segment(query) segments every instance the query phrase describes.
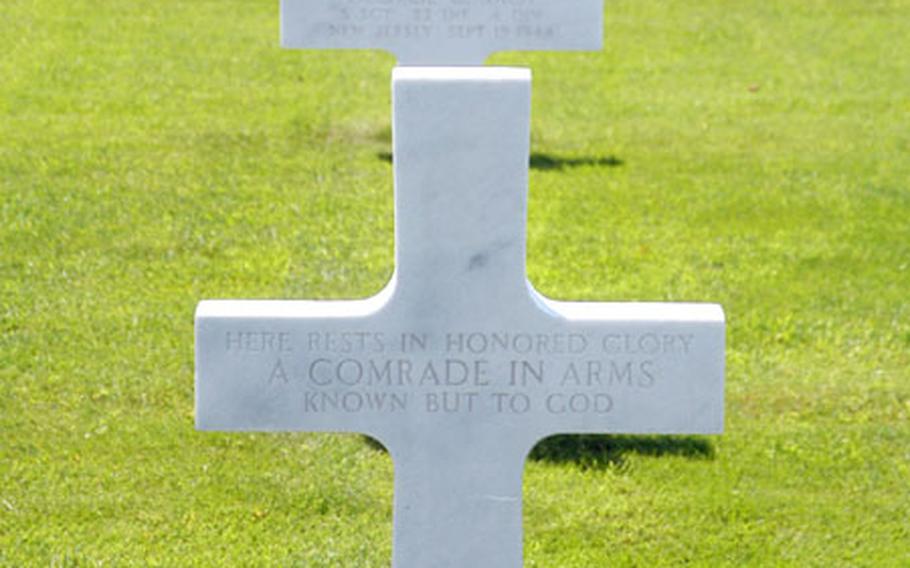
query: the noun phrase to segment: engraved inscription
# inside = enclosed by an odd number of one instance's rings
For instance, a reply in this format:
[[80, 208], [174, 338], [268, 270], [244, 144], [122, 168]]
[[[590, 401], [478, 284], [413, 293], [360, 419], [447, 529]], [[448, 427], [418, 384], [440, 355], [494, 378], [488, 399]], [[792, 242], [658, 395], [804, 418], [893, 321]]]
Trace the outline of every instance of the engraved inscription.
[[601, 42], [602, 0], [282, 0], [282, 34], [284, 47], [347, 48], [381, 48], [394, 52], [404, 64], [436, 64], [479, 63], [493, 51], [513, 49], [599, 49]]
[[545, 13], [538, 5], [538, 0], [497, 1], [477, 0], [394, 1], [382, 0], [336, 0], [328, 3], [332, 20], [323, 24], [323, 32], [329, 37], [388, 39], [427, 39], [434, 38], [461, 39], [485, 39], [519, 37], [544, 37], [551, 38], [558, 33], [558, 26], [544, 21]]
[[373, 330], [318, 331], [296, 334], [283, 331], [238, 330], [224, 332], [224, 345], [230, 355], [262, 358], [263, 389], [288, 389], [299, 394], [303, 413], [401, 413], [452, 414], [482, 412], [519, 415], [539, 410], [553, 415], [576, 414], [608, 414], [615, 409], [617, 392], [649, 391], [661, 386], [663, 360], [686, 358], [694, 347], [694, 335], [681, 333], [531, 333], [516, 331], [455, 331], [433, 334], [421, 331], [380, 332]]

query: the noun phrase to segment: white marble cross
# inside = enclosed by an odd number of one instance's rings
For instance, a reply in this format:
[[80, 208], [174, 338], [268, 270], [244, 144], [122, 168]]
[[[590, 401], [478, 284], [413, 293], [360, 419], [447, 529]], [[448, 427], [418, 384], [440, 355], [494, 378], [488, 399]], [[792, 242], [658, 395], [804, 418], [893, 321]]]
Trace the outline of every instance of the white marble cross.
[[[393, 79], [396, 230], [395, 277], [377, 297], [356, 301], [204, 301], [196, 311], [196, 363], [197, 427], [204, 430], [357, 432], [371, 435], [386, 445], [395, 463], [394, 565], [400, 568], [448, 567], [507, 568], [522, 565], [522, 469], [528, 452], [542, 438], [559, 433], [717, 433], [722, 430], [725, 322], [718, 305], [693, 304], [553, 302], [537, 293], [526, 278], [526, 215], [529, 147], [530, 72], [519, 68], [396, 68]], [[588, 213], [609, 216], [609, 210]]]
[[400, 65], [480, 65], [492, 52], [510, 50], [599, 50], [602, 43], [603, 0], [282, 0], [282, 45], [291, 48], [379, 48], [395, 53]]

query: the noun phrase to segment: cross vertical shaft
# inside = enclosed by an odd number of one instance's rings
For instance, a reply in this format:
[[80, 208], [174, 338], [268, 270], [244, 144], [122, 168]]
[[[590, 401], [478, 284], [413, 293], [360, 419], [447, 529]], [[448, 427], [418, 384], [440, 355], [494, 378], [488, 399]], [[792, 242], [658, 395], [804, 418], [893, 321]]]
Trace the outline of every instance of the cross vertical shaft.
[[[414, 321], [432, 318], [434, 326], [483, 319], [529, 294], [525, 268], [527, 188], [530, 127], [530, 71], [521, 69], [483, 68], [397, 68], [393, 80], [393, 124], [396, 200], [396, 300]], [[394, 567], [488, 567], [517, 566], [522, 563], [521, 479], [525, 456], [534, 440], [528, 435], [526, 447], [503, 443], [496, 424], [463, 414], [447, 417], [430, 432], [421, 427], [413, 428], [420, 440], [408, 439], [405, 451], [396, 451], [397, 435], [387, 438], [396, 466], [393, 563]]]
[[439, 310], [456, 313], [482, 313], [502, 304], [502, 298], [527, 295], [525, 259], [530, 100], [530, 73], [527, 69], [497, 68], [396, 68], [393, 80], [396, 201], [396, 258], [398, 291], [417, 314], [432, 314], [435, 321], [446, 318]]
[[522, 566], [522, 476], [526, 455], [533, 444], [529, 436], [525, 444], [503, 443], [502, 433], [484, 424], [471, 429], [471, 443], [466, 446], [461, 424], [452, 424], [448, 430], [436, 430], [399, 454], [392, 450], [395, 466], [395, 476], [393, 568], [418, 568], [428, 566], [439, 568], [495, 568]]

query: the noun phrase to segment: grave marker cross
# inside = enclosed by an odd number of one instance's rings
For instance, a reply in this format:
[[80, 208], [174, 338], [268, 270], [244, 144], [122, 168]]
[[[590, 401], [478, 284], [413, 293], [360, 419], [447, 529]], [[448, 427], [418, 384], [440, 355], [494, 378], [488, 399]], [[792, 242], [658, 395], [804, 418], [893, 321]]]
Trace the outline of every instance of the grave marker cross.
[[714, 433], [723, 429], [724, 317], [719, 305], [685, 304], [555, 302], [542, 297], [528, 284], [525, 267], [530, 98], [530, 71], [518, 69], [400, 67], [393, 74], [396, 269], [392, 281], [377, 297], [359, 301], [205, 301], [196, 313], [197, 427], [204, 430], [360, 432], [374, 436], [387, 447], [395, 463], [394, 565], [403, 568], [442, 567], [516, 567], [522, 564], [521, 481], [525, 457], [538, 440], [556, 433]]

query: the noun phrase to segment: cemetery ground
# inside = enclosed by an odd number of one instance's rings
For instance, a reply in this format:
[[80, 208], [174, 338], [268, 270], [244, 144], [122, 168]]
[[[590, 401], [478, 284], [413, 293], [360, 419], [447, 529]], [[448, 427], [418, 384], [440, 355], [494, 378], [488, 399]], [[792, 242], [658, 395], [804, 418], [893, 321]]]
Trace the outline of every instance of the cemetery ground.
[[[360, 436], [196, 433], [193, 423], [193, 310], [203, 298], [345, 298], [370, 296], [383, 286], [392, 271], [393, 237], [388, 55], [368, 52], [289, 52], [278, 49], [277, 2], [6, 0], [0, 8], [0, 460], [0, 566], [109, 566], [388, 566], [390, 555], [393, 464], [386, 453]], [[557, 299], [707, 301], [723, 304], [728, 320], [726, 433], [721, 437], [625, 436], [561, 437], [540, 443], [524, 469], [525, 565], [563, 567], [663, 565], [907, 566], [910, 562], [910, 6], [908, 0], [607, 1], [605, 51], [595, 54], [499, 54], [493, 63], [531, 66], [535, 74], [529, 225], [529, 275], [536, 288]]]

